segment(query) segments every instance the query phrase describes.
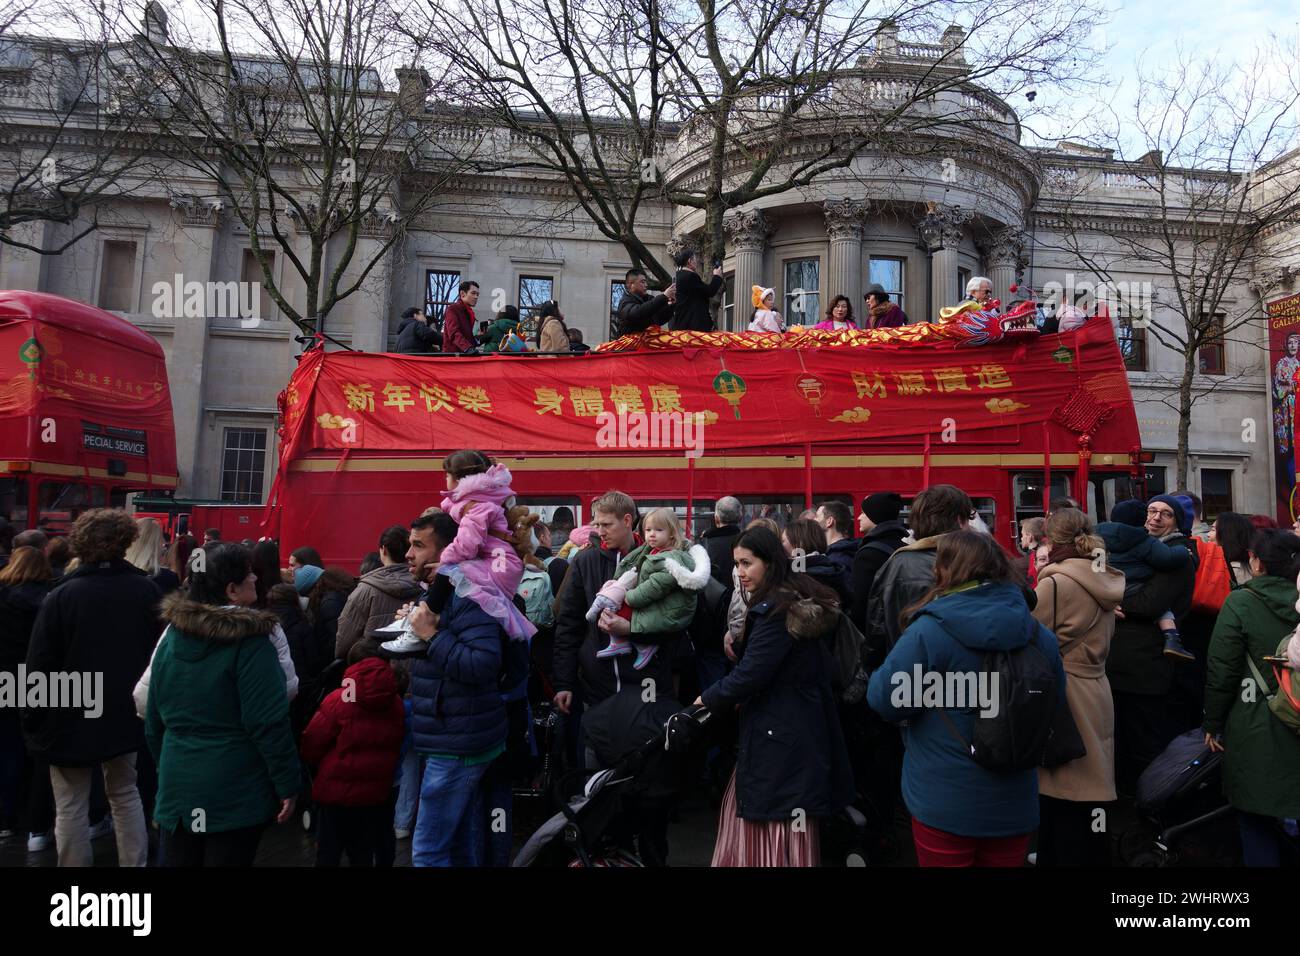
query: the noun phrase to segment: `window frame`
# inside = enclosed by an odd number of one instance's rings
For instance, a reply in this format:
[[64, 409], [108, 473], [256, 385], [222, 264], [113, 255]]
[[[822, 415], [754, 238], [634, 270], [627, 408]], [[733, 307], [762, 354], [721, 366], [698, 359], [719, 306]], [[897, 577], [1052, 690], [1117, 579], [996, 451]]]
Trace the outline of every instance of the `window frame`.
[[611, 277], [609, 281], [609, 315], [608, 340], [616, 339], [617, 323], [617, 310], [622, 300], [627, 294], [626, 279]]
[[[446, 308], [458, 300], [459, 296], [459, 285], [464, 279], [464, 271], [457, 269], [431, 268], [425, 267], [425, 303], [424, 310], [426, 317], [432, 317], [434, 326], [441, 330], [445, 314]], [[431, 279], [434, 275], [445, 276], [455, 276], [455, 281], [451, 283], [450, 298], [444, 301], [432, 299], [434, 290]]]
[[[262, 283], [263, 278], [261, 266], [256, 253], [251, 246], [243, 246], [240, 255], [240, 282], [257, 282], [259, 291], [259, 313], [257, 317], [260, 321], [274, 321], [279, 318], [279, 311], [267, 287]], [[279, 260], [274, 249], [264, 249], [263, 253], [270, 259], [270, 271], [273, 277], [276, 277]], [[248, 263], [252, 266], [254, 278], [250, 279], [245, 276], [245, 267]]]
[[877, 283], [872, 271], [872, 267], [875, 262], [897, 263], [898, 267], [898, 291], [891, 289], [883, 282], [879, 283], [890, 297], [890, 301], [898, 305], [900, 309], [906, 312], [905, 301], [907, 258], [899, 256], [868, 256], [868, 283]]
[[1125, 309], [1125, 313], [1117, 316], [1116, 339], [1127, 372], [1144, 372], [1149, 371], [1148, 341], [1145, 326], [1134, 326], [1132, 317], [1127, 314]]
[[[821, 301], [822, 257], [816, 254], [793, 256], [782, 259], [781, 275], [783, 284], [782, 291], [783, 318], [788, 326], [798, 324], [809, 328], [822, 321], [820, 306]], [[810, 262], [816, 263], [817, 277], [817, 289], [811, 290], [801, 288], [794, 290], [789, 289], [790, 267], [793, 263]], [[805, 306], [809, 296], [815, 301], [813, 310], [800, 310], [801, 319], [796, 319], [792, 301], [797, 294], [803, 294]]]
[[[1203, 467], [1198, 470], [1201, 489], [1199, 494], [1202, 499], [1204, 520], [1211, 523], [1221, 513], [1236, 510], [1234, 490], [1235, 480], [1235, 469], [1229, 468], [1207, 468]], [[1205, 485], [1207, 473], [1221, 474], [1226, 479], [1226, 506], [1220, 506], [1213, 503], [1222, 499], [1219, 495], [1207, 493]]]
[[[100, 257], [95, 300], [97, 307], [109, 312], [135, 313], [138, 309], [139, 299], [139, 281], [142, 264], [143, 238], [139, 236], [106, 236], [101, 239], [100, 250]], [[129, 245], [134, 247], [129, 269], [130, 276], [126, 285], [126, 308], [117, 308], [105, 301], [105, 284], [109, 277], [108, 264], [109, 246]]]
[[[516, 300], [519, 311], [521, 326], [526, 337], [532, 338], [537, 330], [537, 319], [536, 314], [545, 302], [555, 300], [556, 296], [557, 277], [553, 274], [520, 273], [517, 278], [516, 285], [517, 296]], [[525, 283], [531, 281], [540, 281], [549, 283], [549, 294], [540, 300], [526, 306], [524, 302], [524, 294]]]
[[[266, 426], [236, 423], [222, 424], [221, 466], [219, 472], [217, 500], [238, 504], [262, 504], [265, 498], [267, 457], [270, 450], [270, 437]], [[235, 432], [261, 435], [262, 447], [258, 448], [256, 444], [249, 448], [230, 446], [230, 436]], [[240, 491], [239, 475], [246, 474], [257, 477], [255, 492], [251, 480], [248, 491]], [[239, 468], [239, 455], [243, 452], [250, 453], [252, 462], [247, 470]], [[227, 468], [228, 456], [232, 451], [236, 453], [236, 467], [232, 469]], [[227, 475], [233, 475], [235, 487], [227, 496]], [[261, 470], [257, 470], [255, 465], [259, 452], [261, 456]]]
[[[1226, 360], [1226, 343], [1223, 330], [1225, 315], [1221, 313], [1213, 315], [1211, 328], [1207, 330], [1197, 351], [1197, 365], [1198, 373], [1204, 375], [1223, 376], [1227, 375]], [[1215, 361], [1207, 361], [1207, 354], [1209, 359], [1218, 361], [1216, 367], [1210, 367]], [[1217, 327], [1217, 335], [1211, 335], [1210, 331]]]

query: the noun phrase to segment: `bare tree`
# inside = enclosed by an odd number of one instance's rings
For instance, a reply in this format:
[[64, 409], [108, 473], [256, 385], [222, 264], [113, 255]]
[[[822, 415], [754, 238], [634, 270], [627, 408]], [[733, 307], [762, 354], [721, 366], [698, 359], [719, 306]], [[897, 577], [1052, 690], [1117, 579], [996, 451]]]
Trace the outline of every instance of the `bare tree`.
[[[95, 10], [70, 12], [25, 0], [0, 0], [0, 243], [44, 255], [58, 255], [97, 228], [104, 201], [133, 192], [148, 179], [149, 135], [131, 112], [111, 112], [102, 95], [108, 70], [109, 46], [104, 37], [104, 20]], [[43, 221], [78, 227], [58, 241], [33, 243], [22, 240], [19, 226]], [[67, 38], [29, 36], [19, 31], [57, 23]]]
[[[916, 149], [920, 133], [987, 137], [996, 118], [981, 83], [1003, 94], [1084, 75], [1084, 58], [1062, 55], [1070, 47], [1079, 48], [1100, 13], [1093, 6], [1054, 0], [943, 2], [936, 0], [892, 0], [883, 6], [855, 0], [463, 0], [432, 4], [435, 44], [453, 96], [490, 124], [510, 130], [510, 148], [484, 160], [482, 168], [524, 167], [561, 176], [597, 229], [665, 283], [671, 275], [651, 254], [646, 211], [652, 199], [703, 211], [702, 252], [723, 255], [723, 218], [729, 209], [810, 184], [828, 172], [849, 166], [865, 150]], [[904, 76], [896, 58], [899, 31], [935, 32], [959, 15], [971, 30], [950, 29], [930, 62]]]
[[[1108, 129], [1091, 136], [1119, 158], [1088, 175], [1048, 176], [1056, 188], [1041, 206], [1059, 216], [1057, 248], [1075, 259], [1119, 309], [1121, 344], [1129, 348], [1133, 329], [1141, 329], [1179, 357], [1179, 373], [1157, 380], [1167, 388], [1161, 400], [1178, 415], [1176, 486], [1187, 487], [1189, 435], [1193, 405], [1226, 385], [1258, 377], [1259, 367], [1240, 368], [1226, 374], [1203, 374], [1201, 353], [1233, 341], [1267, 350], [1266, 315], [1251, 295], [1239, 295], [1251, 276], [1276, 268], [1267, 238], [1280, 228], [1300, 222], [1300, 174], [1290, 153], [1297, 147], [1300, 70], [1275, 48], [1260, 51], [1251, 64], [1224, 63], [1217, 57], [1200, 61], [1180, 53], [1179, 62], [1164, 71], [1140, 70], [1134, 115], [1124, 121], [1111, 111]], [[1127, 189], [1138, 202], [1108, 228], [1098, 229], [1098, 187]], [[1134, 283], [1133, 276], [1150, 276], [1150, 284]]]
[[[331, 309], [359, 289], [405, 235], [408, 225], [428, 210], [455, 169], [452, 153], [434, 142], [434, 127], [424, 117], [429, 80], [420, 70], [404, 68], [398, 57], [415, 58], [420, 40], [409, 31], [396, 31], [401, 11], [386, 0], [203, 0], [199, 22], [183, 31], [172, 25], [137, 37], [125, 48], [124, 81], [144, 84], [176, 161], [211, 182], [217, 200], [246, 227], [266, 292], [287, 317], [306, 332], [321, 331]], [[278, 280], [273, 266], [277, 254], [288, 264], [284, 279]], [[306, 292], [300, 308], [290, 298], [295, 285]], [[397, 77], [397, 91], [384, 88], [385, 77]]]

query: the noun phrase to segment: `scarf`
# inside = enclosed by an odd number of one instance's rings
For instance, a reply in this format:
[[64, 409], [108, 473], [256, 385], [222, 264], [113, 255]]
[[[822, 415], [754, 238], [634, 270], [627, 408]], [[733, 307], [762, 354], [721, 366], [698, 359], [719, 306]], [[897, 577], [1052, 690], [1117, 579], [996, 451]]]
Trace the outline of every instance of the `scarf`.
[[879, 303], [870, 306], [870, 311], [872, 320], [871, 322], [872, 328], [877, 327], [880, 321], [885, 315], [889, 313], [894, 304], [891, 302]]
[[1048, 564], [1056, 564], [1069, 559], [1084, 557], [1089, 557], [1086, 555], [1081, 555], [1073, 543], [1065, 544], [1053, 544], [1049, 552], [1048, 560]]

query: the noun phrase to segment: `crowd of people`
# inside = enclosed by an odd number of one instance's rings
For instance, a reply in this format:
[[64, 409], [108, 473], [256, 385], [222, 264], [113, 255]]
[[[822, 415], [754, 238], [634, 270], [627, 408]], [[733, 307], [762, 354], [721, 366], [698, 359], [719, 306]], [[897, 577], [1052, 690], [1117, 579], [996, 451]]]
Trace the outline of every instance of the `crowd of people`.
[[[218, 531], [168, 540], [156, 521], [109, 508], [83, 512], [65, 538], [29, 530], [0, 543], [0, 674], [102, 674], [100, 701], [0, 708], [0, 834], [40, 852], [54, 842], [60, 866], [91, 865], [94, 839], [113, 834], [119, 866], [252, 865], [268, 825], [311, 811], [319, 866], [391, 866], [406, 839], [414, 866], [506, 866], [519, 843], [510, 793], [537, 750], [538, 710], [555, 713], [568, 763], [591, 771], [611, 765], [610, 730], [625, 712], [705, 711], [715, 719], [702, 775], [718, 783], [714, 866], [818, 866], [823, 825], [850, 807], [869, 808], [876, 840], [906, 817], [920, 866], [1106, 866], [1115, 859], [1112, 834], [1095, 820], [1134, 795], [1139, 775], [1178, 737], [1194, 730], [1223, 758], [1223, 783], [1247, 866], [1279, 865], [1300, 812], [1300, 740], [1278, 705], [1283, 673], [1300, 664], [1300, 537], [1262, 517], [1223, 513], [1206, 525], [1197, 496], [1180, 493], [1117, 503], [1100, 525], [1067, 497], [1022, 524], [1018, 554], [996, 542], [961, 489], [935, 484], [907, 502], [894, 491], [871, 494], [854, 510], [836, 500], [784, 521], [762, 516], [743, 526], [739, 499], [717, 501], [711, 528], [691, 541], [672, 508], [641, 509], [617, 489], [596, 498], [585, 526], [554, 515], [549, 524], [514, 502], [507, 468], [467, 449], [445, 458], [446, 497], [408, 522], [379, 530], [358, 574], [329, 565], [306, 543], [283, 560], [277, 541], [221, 542]], [[899, 690], [915, 680], [943, 688], [1032, 653], [1057, 704], [1046, 717], [1059, 750], [1051, 760], [990, 762], [987, 702]], [[672, 799], [626, 799], [625, 842], [643, 864], [667, 864]], [[844, 646], [853, 647], [862, 675], [855, 694], [841, 664]]]
[[[479, 321], [474, 310], [480, 294], [479, 282], [467, 279], [459, 284], [456, 301], [443, 308], [440, 325], [431, 310], [408, 308], [401, 315], [395, 351], [401, 354], [453, 354], [516, 353], [530, 351], [555, 354], [590, 351], [579, 329], [568, 327], [558, 301], [551, 300], [533, 308], [526, 324], [518, 306], [506, 305], [490, 320]], [[673, 330], [714, 331], [714, 305], [723, 287], [723, 268], [716, 262], [706, 282], [702, 256], [697, 249], [687, 248], [674, 257], [675, 280], [660, 292], [650, 292], [648, 274], [641, 268], [628, 269], [610, 332], [613, 337], [639, 333], [656, 326]], [[909, 324], [908, 316], [882, 285], [872, 282], [863, 296], [863, 316], [855, 319], [854, 304], [846, 295], [833, 295], [823, 316], [802, 320], [811, 329], [825, 331], [895, 328]], [[804, 326], [790, 324], [776, 308], [776, 289], [754, 285], [749, 292], [753, 308], [747, 330], [758, 333], [784, 333]], [[1040, 307], [1040, 326], [1044, 332], [1067, 331], [1080, 327], [1090, 317], [1074, 303], [1063, 300]], [[999, 309], [1001, 303], [993, 297], [992, 280], [978, 275], [967, 282], [967, 300], [983, 309]], [[795, 294], [791, 306], [803, 313], [805, 302]], [[532, 326], [531, 342], [524, 326]]]

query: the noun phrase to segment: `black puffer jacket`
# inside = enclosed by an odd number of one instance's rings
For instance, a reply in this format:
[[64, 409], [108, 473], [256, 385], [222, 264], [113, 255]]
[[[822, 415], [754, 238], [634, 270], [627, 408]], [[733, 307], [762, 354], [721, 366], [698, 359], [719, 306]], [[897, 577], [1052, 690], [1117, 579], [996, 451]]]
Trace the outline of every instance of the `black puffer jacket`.
[[398, 354], [429, 354], [441, 351], [442, 335], [421, 317], [403, 319], [399, 327], [396, 348]]
[[18, 664], [26, 660], [33, 626], [42, 602], [49, 590], [49, 583], [29, 582], [0, 587], [0, 672], [15, 673]]
[[849, 611], [851, 619], [861, 632], [868, 633], [867, 620], [867, 609], [876, 575], [893, 552], [901, 548], [908, 531], [900, 520], [879, 523], [860, 541], [853, 559], [851, 575], [852, 606]]
[[739, 525], [729, 524], [710, 529], [701, 535], [701, 542], [705, 547], [709, 557], [712, 577], [727, 588], [732, 587], [732, 571], [734, 567], [734, 541], [741, 533]]
[[142, 722], [136, 714], [132, 691], [148, 665], [159, 636], [158, 607], [162, 596], [143, 571], [120, 559], [78, 567], [50, 592], [36, 617], [26, 663], [29, 672], [95, 674], [101, 713], [88, 717], [89, 707], [33, 708], [24, 712], [23, 729], [29, 750], [57, 766], [84, 766], [141, 749], [145, 742]]

